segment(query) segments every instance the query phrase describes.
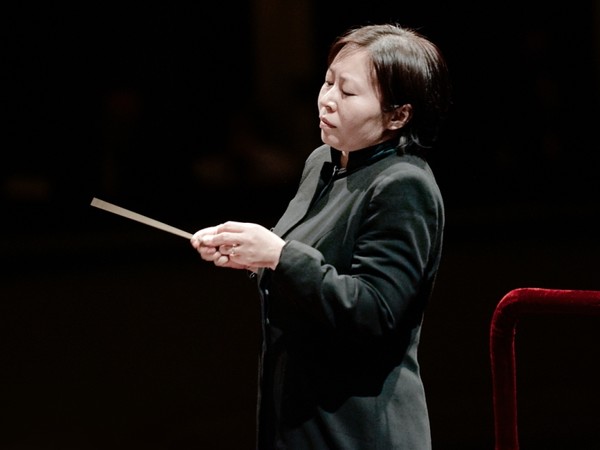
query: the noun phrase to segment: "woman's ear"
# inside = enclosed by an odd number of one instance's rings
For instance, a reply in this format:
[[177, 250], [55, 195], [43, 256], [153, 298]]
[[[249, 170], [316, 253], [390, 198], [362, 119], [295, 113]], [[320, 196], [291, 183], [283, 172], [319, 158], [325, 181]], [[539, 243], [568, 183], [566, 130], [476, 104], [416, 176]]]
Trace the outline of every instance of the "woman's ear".
[[388, 125], [388, 129], [392, 130], [396, 130], [401, 128], [405, 126], [409, 121], [412, 116], [412, 104], [404, 104], [393, 109], [390, 113], [389, 121]]

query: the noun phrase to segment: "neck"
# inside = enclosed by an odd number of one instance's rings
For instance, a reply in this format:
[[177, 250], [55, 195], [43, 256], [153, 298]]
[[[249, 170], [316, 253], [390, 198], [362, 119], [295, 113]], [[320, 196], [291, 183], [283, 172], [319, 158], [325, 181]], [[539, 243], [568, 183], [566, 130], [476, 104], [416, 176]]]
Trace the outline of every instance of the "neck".
[[342, 151], [341, 152], [340, 164], [342, 168], [346, 168], [348, 160], [348, 152]]

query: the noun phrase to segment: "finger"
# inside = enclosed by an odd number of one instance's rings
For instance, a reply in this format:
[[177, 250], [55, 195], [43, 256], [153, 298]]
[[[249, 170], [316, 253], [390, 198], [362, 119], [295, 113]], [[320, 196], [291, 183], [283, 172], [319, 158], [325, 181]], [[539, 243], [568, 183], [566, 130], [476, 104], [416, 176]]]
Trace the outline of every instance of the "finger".
[[221, 232], [215, 235], [207, 236], [203, 237], [202, 242], [205, 245], [216, 247], [226, 246], [231, 247], [239, 245], [240, 243], [241, 236], [239, 232]]
[[247, 226], [247, 224], [243, 222], [228, 221], [216, 227], [215, 235], [224, 232], [228, 232], [237, 233], [241, 232], [245, 230]]
[[229, 261], [229, 257], [225, 255], [221, 255], [216, 259], [214, 260], [214, 264], [221, 267], [226, 266]]
[[235, 244], [232, 245], [221, 245], [218, 247], [218, 251], [222, 254], [230, 256], [235, 256], [239, 248], [239, 245]]
[[226, 255], [222, 255], [219, 253], [213, 253], [215, 254], [207, 255], [201, 255], [201, 258], [206, 261], [209, 262], [213, 262], [217, 260], [223, 256], [227, 256]]
[[214, 259], [220, 255], [217, 255], [218, 251], [213, 247], [203, 247], [199, 249], [199, 252], [202, 258], [206, 260], [210, 260]]

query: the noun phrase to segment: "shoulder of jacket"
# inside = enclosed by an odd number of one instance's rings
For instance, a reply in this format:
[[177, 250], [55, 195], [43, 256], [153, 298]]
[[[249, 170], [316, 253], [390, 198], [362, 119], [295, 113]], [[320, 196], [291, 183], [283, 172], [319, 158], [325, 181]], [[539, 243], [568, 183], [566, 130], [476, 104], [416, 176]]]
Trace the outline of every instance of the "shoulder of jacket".
[[330, 160], [331, 150], [330, 146], [326, 144], [322, 144], [322, 145], [314, 149], [307, 157], [306, 162], [308, 164], [320, 161]]

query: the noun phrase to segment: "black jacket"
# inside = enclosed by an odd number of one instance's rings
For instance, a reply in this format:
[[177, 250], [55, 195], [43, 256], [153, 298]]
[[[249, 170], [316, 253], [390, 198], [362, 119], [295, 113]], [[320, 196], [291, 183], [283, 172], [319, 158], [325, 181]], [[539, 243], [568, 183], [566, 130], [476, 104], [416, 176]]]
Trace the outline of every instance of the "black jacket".
[[382, 145], [350, 153], [347, 169], [338, 169], [340, 152], [325, 145], [318, 148], [307, 158], [297, 193], [272, 231], [286, 240], [277, 269], [260, 271], [258, 279], [263, 307], [264, 344], [260, 362], [258, 449], [423, 450], [431, 448], [428, 412], [417, 359], [417, 350], [424, 310], [432, 290], [441, 255], [444, 220], [443, 200], [428, 163], [415, 155], [399, 155], [390, 143]]

